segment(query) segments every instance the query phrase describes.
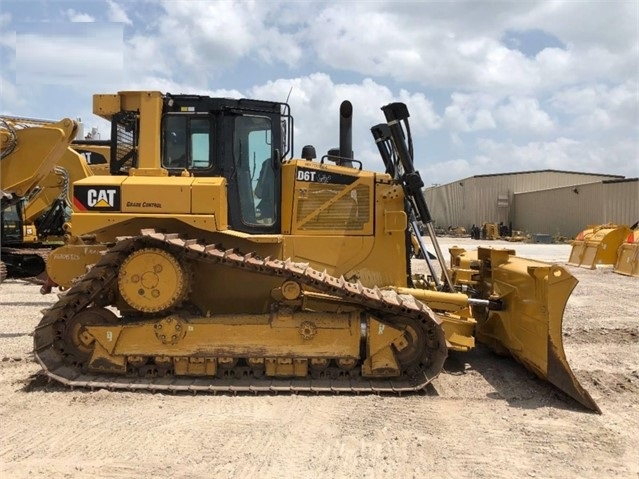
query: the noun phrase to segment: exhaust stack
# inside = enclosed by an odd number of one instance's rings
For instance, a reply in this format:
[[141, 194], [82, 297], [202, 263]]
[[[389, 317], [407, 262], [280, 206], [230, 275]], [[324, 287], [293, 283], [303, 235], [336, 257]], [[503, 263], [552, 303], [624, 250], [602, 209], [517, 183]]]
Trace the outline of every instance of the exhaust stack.
[[339, 142], [339, 158], [337, 164], [343, 166], [352, 167], [353, 152], [352, 147], [352, 120], [353, 108], [351, 102], [345, 99], [340, 106], [340, 119]]

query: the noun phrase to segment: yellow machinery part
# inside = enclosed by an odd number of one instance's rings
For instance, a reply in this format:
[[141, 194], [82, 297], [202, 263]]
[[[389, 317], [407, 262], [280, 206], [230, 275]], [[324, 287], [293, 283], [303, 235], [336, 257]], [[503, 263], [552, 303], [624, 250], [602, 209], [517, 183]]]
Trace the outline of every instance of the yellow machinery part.
[[639, 230], [635, 230], [629, 234], [626, 240], [619, 247], [617, 254], [617, 259], [613, 271], [620, 274], [630, 276], [639, 277]]
[[[483, 292], [482, 297], [503, 303], [500, 311], [493, 310], [477, 316], [476, 339], [499, 352], [508, 352], [539, 377], [551, 383], [590, 409], [600, 410], [589, 394], [579, 383], [568, 364], [563, 346], [562, 331], [562, 320], [565, 306], [577, 281], [565, 268], [518, 257], [513, 250], [480, 248], [470, 254], [459, 248], [451, 250], [453, 270], [458, 269], [462, 272], [474, 270], [478, 275], [473, 276], [474, 286]], [[461, 278], [470, 276], [462, 274]]]
[[[116, 370], [124, 368], [130, 356], [161, 356], [173, 359], [194, 357], [207, 358], [219, 364], [219, 358], [297, 358], [305, 360], [309, 358], [355, 358], [359, 357], [360, 326], [359, 315], [355, 313], [344, 315], [313, 313], [299, 314], [277, 314], [270, 317], [262, 315], [227, 315], [210, 318], [199, 317], [189, 318], [177, 314], [159, 319], [151, 319], [130, 324], [121, 324], [93, 326], [88, 325], [85, 329], [97, 345], [89, 362], [89, 368], [97, 371]], [[289, 375], [288, 368], [274, 368], [275, 376]], [[199, 374], [188, 370], [187, 374]]]
[[3, 191], [21, 197], [28, 195], [51, 171], [76, 135], [78, 128], [78, 123], [68, 118], [56, 123], [50, 123], [27, 124], [25, 128], [20, 120], [7, 117], [0, 117], [0, 132], [2, 156], [2, 171], [0, 187]]
[[483, 228], [485, 231], [485, 239], [492, 240], [496, 240], [500, 238], [499, 231], [499, 225], [495, 223], [485, 223], [483, 224]]
[[120, 294], [129, 306], [138, 311], [152, 313], [167, 310], [180, 304], [189, 291], [189, 274], [174, 256], [158, 248], [146, 248], [133, 252], [121, 265], [118, 276], [118, 285]]
[[221, 369], [233, 367], [239, 358], [244, 358], [251, 367], [273, 377], [307, 377], [310, 370], [322, 370], [333, 359], [341, 369], [348, 371], [356, 366], [360, 357], [361, 331], [366, 330], [366, 357], [361, 366], [362, 375], [371, 378], [397, 377], [402, 373], [397, 357], [410, 360], [410, 354], [422, 350], [412, 347], [424, 339], [409, 324], [401, 330], [370, 317], [366, 318], [366, 328], [362, 327], [360, 312], [342, 313], [297, 313], [282, 311], [268, 315], [222, 315], [210, 318], [202, 317], [188, 317], [178, 314], [123, 325], [109, 310], [94, 307], [84, 311], [77, 316], [65, 333], [76, 357], [86, 358], [90, 372], [125, 373], [128, 365], [137, 367], [148, 362], [151, 357], [155, 365], [173, 368], [178, 375], [197, 376], [213, 376]]
[[39, 185], [39, 191], [29, 200], [25, 206], [25, 212], [24, 219], [28, 222], [33, 222], [48, 209], [49, 209], [56, 199], [63, 195], [70, 208], [74, 205], [71, 196], [71, 191], [72, 183], [81, 179], [95, 175], [94, 168], [89, 166], [86, 162], [85, 157], [68, 147], [58, 161], [55, 168], [51, 170], [47, 177], [42, 180]]
[[23, 232], [23, 240], [22, 238], [23, 243], [36, 243], [40, 240], [37, 234], [36, 228], [34, 224], [23, 224], [22, 228]]
[[586, 240], [592, 236], [594, 230], [593, 227], [588, 227], [588, 228], [580, 232], [577, 236], [572, 242], [572, 246], [570, 255], [567, 264], [574, 266], [578, 266], [581, 264], [585, 249], [586, 245]]
[[411, 233], [411, 244], [413, 248], [413, 253], [415, 257], [420, 257], [421, 253], [421, 247], [418, 240], [417, 239], [416, 235], [413, 233]]
[[[57, 378], [68, 384], [76, 380], [65, 372], [70, 361], [81, 372], [124, 376], [113, 380], [133, 388], [148, 387], [157, 376], [204, 376], [197, 384], [197, 390], [224, 389], [237, 386], [224, 382], [227, 378], [242, 388], [294, 387], [309, 390], [316, 387], [338, 391], [414, 391], [422, 388], [440, 372], [446, 355], [445, 338], [437, 320], [428, 309], [408, 295], [364, 287], [310, 268], [306, 264], [259, 257], [158, 233], [147, 231], [143, 236], [119, 240], [64, 297], [62, 309], [54, 308], [47, 312], [51, 319], [39, 326], [35, 341], [39, 360]], [[196, 263], [210, 263], [243, 273], [246, 284], [254, 285], [252, 274], [258, 274], [281, 286], [274, 291], [282, 298], [254, 313], [247, 313], [245, 307], [223, 313], [193, 307], [191, 291], [187, 307], [168, 311], [154, 311], [146, 307], [146, 295], [168, 283], [168, 295], [160, 291], [157, 302], [165, 309], [174, 307], [189, 282], [189, 270], [198, 278]], [[144, 314], [123, 310], [122, 305], [134, 294], [141, 295], [127, 306], [144, 307]], [[261, 378], [299, 379], [282, 387]], [[107, 305], [115, 306], [123, 314], [120, 319], [107, 309]], [[309, 305], [302, 285], [311, 288]], [[128, 281], [138, 274], [138, 282]], [[181, 383], [167, 386], [178, 389]], [[256, 293], [253, 286], [246, 293]]]
[[448, 349], [462, 352], [466, 352], [475, 347], [475, 340], [474, 336], [475, 332], [476, 321], [473, 317], [469, 303], [469, 297], [462, 293], [449, 293], [417, 288], [393, 288], [398, 294], [409, 294], [425, 304], [436, 313], [438, 318], [442, 321], [442, 327], [444, 331], [447, 342]]
[[78, 144], [74, 142], [71, 148], [76, 152], [82, 156], [94, 175], [111, 175], [109, 162], [110, 154], [110, 145], [95, 143], [97, 144], [86, 143]]
[[[119, 207], [107, 200], [108, 208], [75, 194], [74, 233], [112, 247], [100, 260], [100, 247], [76, 245], [54, 252], [55, 270], [67, 284], [84, 272], [89, 255], [95, 253], [97, 264], [45, 315], [34, 336], [36, 357], [51, 377], [71, 386], [98, 384], [100, 374], [126, 374], [122, 387], [144, 388], [152, 383], [143, 379], [155, 368], [169, 374], [214, 375], [225, 369], [243, 374], [247, 364], [273, 377], [306, 377], [311, 369], [326, 367], [329, 361], [343, 371], [361, 364], [363, 376], [389, 378], [383, 390], [414, 388], [416, 378], [424, 385], [440, 372], [447, 349], [470, 350], [476, 337], [499, 351], [507, 351], [542, 378], [546, 379], [591, 409], [599, 409], [571, 372], [564, 354], [561, 333], [562, 313], [576, 281], [564, 268], [514, 257], [514, 251], [481, 249], [471, 255], [457, 249], [450, 266], [454, 286], [470, 286], [469, 294], [406, 291], [407, 295], [386, 290], [407, 284], [406, 246], [407, 198], [420, 176], [410, 173], [412, 158], [403, 158], [404, 178], [315, 161], [287, 160], [281, 163], [281, 229], [268, 235], [257, 234], [258, 228], [242, 228], [238, 220], [225, 218], [230, 205], [242, 206], [223, 180], [171, 175], [162, 165], [163, 114], [174, 114], [181, 99], [154, 92], [125, 92], [114, 95], [94, 95], [94, 112], [109, 121], [124, 111], [136, 117], [134, 143], [135, 163], [125, 176], [96, 177], [75, 182], [74, 193], [89, 191], [121, 195]], [[385, 110], [398, 157], [408, 157], [400, 146], [396, 117], [404, 114], [400, 106]], [[276, 279], [302, 282], [316, 294], [307, 294], [289, 283], [278, 289]], [[156, 228], [177, 234], [144, 233], [136, 238], [118, 238], [145, 228]], [[102, 306], [119, 308], [123, 317], [116, 324]], [[220, 138], [220, 146], [234, 151], [234, 138]], [[93, 379], [76, 381], [76, 373], [99, 372]], [[175, 255], [176, 260], [153, 250], [160, 246]], [[275, 290], [283, 299], [273, 303], [268, 293]], [[202, 242], [177, 237], [185, 232]], [[78, 368], [67, 367], [75, 354]], [[434, 318], [422, 301], [436, 310]], [[246, 272], [262, 274], [258, 281]], [[179, 116], [194, 108], [185, 105]], [[188, 298], [183, 309], [173, 308]], [[191, 260], [188, 271], [180, 264]], [[380, 145], [392, 147], [390, 138]], [[364, 388], [375, 391], [377, 383]], [[309, 181], [316, 176], [327, 181]]]
[[52, 250], [47, 259], [47, 273], [52, 282], [64, 289], [70, 288], [75, 280], [85, 274], [89, 266], [98, 262], [102, 255], [108, 248], [106, 244], [96, 244], [88, 245], [82, 244], [74, 245], [68, 244]]
[[631, 232], [630, 228], [625, 225], [619, 225], [607, 224], [590, 228], [579, 234], [577, 238], [573, 243], [573, 246], [568, 264], [582, 267], [592, 269], [599, 265], [614, 265], [617, 260], [617, 256], [619, 247]]

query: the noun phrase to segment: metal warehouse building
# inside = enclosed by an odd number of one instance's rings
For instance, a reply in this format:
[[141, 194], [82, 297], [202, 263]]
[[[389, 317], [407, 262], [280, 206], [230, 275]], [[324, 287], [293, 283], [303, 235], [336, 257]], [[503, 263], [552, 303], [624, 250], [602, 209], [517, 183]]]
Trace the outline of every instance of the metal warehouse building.
[[574, 237], [589, 224], [617, 223], [630, 225], [639, 220], [639, 178], [627, 179], [623, 176], [549, 170], [534, 171], [473, 176], [444, 185], [435, 186], [425, 189], [425, 196], [436, 227], [463, 226], [468, 232], [472, 224], [479, 225], [486, 222], [510, 224], [514, 230], [520, 230], [533, 234], [538, 233]]

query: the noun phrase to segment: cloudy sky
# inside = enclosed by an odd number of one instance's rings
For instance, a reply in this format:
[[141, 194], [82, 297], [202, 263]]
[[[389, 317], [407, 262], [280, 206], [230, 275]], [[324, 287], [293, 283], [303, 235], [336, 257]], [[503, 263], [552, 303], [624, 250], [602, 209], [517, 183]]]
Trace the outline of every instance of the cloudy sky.
[[87, 129], [96, 126], [106, 139], [109, 125], [91, 113], [91, 95], [129, 89], [288, 101], [295, 118], [295, 153], [298, 157], [304, 144], [314, 144], [319, 154], [338, 145], [339, 104], [346, 98], [354, 105], [353, 144], [356, 156], [369, 169], [383, 169], [369, 129], [384, 120], [380, 107], [392, 101], [404, 101], [410, 110], [416, 163], [426, 184], [441, 184], [479, 174], [552, 169], [639, 177], [639, 1], [474, 1], [470, 2], [308, 1], [49, 0], [0, 0], [0, 113], [51, 119], [81, 117]]

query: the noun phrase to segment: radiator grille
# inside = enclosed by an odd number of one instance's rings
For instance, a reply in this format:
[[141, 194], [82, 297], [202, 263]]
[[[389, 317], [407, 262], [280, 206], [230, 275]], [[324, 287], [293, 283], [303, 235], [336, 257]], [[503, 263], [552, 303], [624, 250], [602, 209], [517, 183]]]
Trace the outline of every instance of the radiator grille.
[[363, 230], [365, 224], [370, 220], [370, 187], [366, 185], [359, 185], [355, 187], [351, 185], [340, 185], [316, 183], [309, 183], [309, 186], [302, 197], [298, 198], [296, 217], [298, 229], [311, 231], [343, 229], [354, 231]]

